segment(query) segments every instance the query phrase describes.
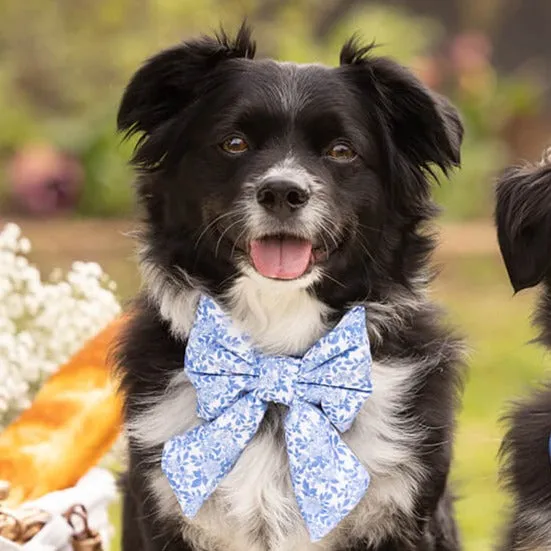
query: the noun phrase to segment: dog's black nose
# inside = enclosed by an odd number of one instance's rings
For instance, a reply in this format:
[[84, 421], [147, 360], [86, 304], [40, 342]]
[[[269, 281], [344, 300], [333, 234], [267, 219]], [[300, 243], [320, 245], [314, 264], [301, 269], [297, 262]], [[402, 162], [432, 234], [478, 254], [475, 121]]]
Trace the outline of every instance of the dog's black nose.
[[310, 197], [308, 190], [302, 187], [295, 182], [287, 180], [274, 179], [264, 182], [258, 190], [256, 195], [258, 203], [266, 209], [280, 217], [285, 218], [297, 210], [305, 206]]

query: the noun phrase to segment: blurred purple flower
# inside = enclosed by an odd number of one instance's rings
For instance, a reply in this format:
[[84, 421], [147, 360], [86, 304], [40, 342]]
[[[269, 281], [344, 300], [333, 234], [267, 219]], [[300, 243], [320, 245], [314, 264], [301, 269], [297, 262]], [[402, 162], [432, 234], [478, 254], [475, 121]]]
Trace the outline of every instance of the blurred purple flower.
[[15, 155], [8, 166], [8, 185], [17, 207], [26, 214], [43, 215], [59, 214], [73, 209], [76, 205], [83, 187], [84, 177], [84, 171], [79, 161], [68, 154], [46, 145], [32, 145], [24, 148]]

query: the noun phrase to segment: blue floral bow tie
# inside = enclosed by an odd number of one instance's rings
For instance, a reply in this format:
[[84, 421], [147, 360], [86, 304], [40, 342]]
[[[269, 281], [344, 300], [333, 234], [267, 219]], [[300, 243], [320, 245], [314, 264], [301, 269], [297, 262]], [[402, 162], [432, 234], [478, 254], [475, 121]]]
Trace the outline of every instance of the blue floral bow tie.
[[334, 329], [323, 337], [302, 357], [265, 355], [253, 349], [248, 338], [232, 325], [231, 320], [212, 299], [203, 296], [199, 303], [194, 324], [190, 333], [185, 355], [185, 370], [197, 393], [197, 410], [204, 423], [166, 442], [162, 459], [162, 467], [185, 515], [192, 519], [225, 476], [230, 472], [244, 449], [258, 431], [269, 403], [283, 404], [289, 407], [284, 424], [291, 478], [298, 505], [312, 540], [317, 541], [327, 534], [355, 507], [367, 490], [370, 478], [366, 470], [338, 434], [349, 429], [365, 401], [372, 392], [370, 377], [371, 358], [364, 307], [358, 306], [351, 309]]

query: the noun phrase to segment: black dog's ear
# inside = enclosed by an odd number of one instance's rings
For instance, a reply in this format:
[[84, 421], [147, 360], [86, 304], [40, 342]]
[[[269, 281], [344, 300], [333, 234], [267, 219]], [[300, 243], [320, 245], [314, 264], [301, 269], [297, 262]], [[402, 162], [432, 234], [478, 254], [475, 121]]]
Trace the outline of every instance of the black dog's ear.
[[251, 30], [244, 22], [235, 38], [231, 39], [222, 31], [214, 37], [204, 37], [186, 42], [157, 54], [146, 62], [134, 75], [126, 88], [119, 108], [117, 120], [118, 129], [128, 134], [139, 133], [150, 133], [192, 102], [200, 92], [200, 88], [209, 72], [225, 59], [242, 57], [252, 59], [255, 54], [256, 45], [251, 39]]
[[383, 124], [382, 130], [388, 135], [389, 146], [394, 145], [408, 160], [419, 168], [431, 171], [430, 165], [438, 165], [446, 174], [450, 167], [460, 165], [460, 151], [463, 135], [463, 126], [458, 112], [445, 98], [428, 90], [410, 71], [390, 59], [371, 55], [374, 45], [360, 46], [354, 37], [343, 46], [340, 56], [340, 63], [351, 75], [371, 109], [376, 109]]
[[436, 107], [444, 126], [444, 134], [447, 140], [447, 146], [450, 162], [455, 166], [459, 166], [461, 162], [461, 146], [463, 141], [464, 129], [462, 121], [458, 111], [449, 101], [448, 99], [441, 95], [431, 91], [431, 93], [435, 101]]
[[551, 164], [508, 168], [500, 177], [496, 189], [496, 202], [495, 219], [500, 250], [512, 285], [516, 292], [539, 284], [551, 267]]

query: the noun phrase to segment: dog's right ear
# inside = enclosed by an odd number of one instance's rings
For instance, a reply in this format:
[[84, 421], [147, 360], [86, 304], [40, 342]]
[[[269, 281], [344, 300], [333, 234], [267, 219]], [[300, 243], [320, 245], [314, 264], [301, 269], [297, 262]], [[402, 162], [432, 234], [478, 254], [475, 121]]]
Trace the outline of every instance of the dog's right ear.
[[510, 280], [515, 292], [537, 285], [551, 268], [551, 164], [544, 164], [510, 168], [499, 179], [496, 190], [496, 205], [495, 218], [500, 249]]
[[232, 58], [254, 58], [256, 46], [251, 39], [251, 30], [244, 22], [234, 39], [229, 38], [223, 30], [214, 37], [204, 37], [186, 42], [157, 54], [146, 62], [134, 75], [126, 88], [119, 108], [117, 120], [118, 129], [128, 135], [136, 133], [149, 134], [194, 101], [199, 94], [206, 77], [222, 61]]

